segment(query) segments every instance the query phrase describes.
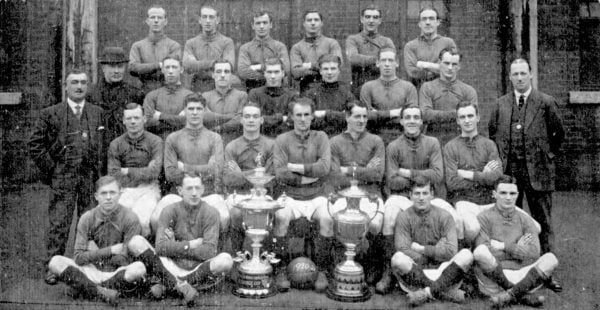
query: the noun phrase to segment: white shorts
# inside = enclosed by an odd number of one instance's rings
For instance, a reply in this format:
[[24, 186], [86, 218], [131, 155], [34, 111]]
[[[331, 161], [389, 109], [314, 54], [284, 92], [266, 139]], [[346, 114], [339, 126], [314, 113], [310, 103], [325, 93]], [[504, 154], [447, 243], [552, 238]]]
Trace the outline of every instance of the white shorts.
[[[475, 275], [477, 279], [480, 292], [488, 296], [500, 293], [505, 290], [501, 287], [494, 281], [485, 276], [482, 271], [479, 267], [474, 267]], [[508, 269], [503, 269], [504, 274], [511, 284], [515, 284], [519, 282], [524, 279], [531, 268], [534, 268], [535, 263], [519, 269], [514, 270]], [[529, 292], [532, 292], [540, 288], [543, 285], [540, 285]]]
[[152, 183], [148, 184], [141, 184], [136, 187], [123, 188], [118, 202], [125, 207], [130, 209], [137, 215], [142, 227], [142, 236], [147, 237], [151, 234], [150, 226], [151, 218], [161, 197], [160, 193], [160, 189], [157, 183]]
[[296, 200], [288, 196], [284, 202], [281, 198], [277, 200], [283, 207], [290, 210], [294, 219], [298, 219], [302, 217], [307, 218], [310, 222], [314, 213], [319, 207], [326, 208], [328, 204], [328, 199], [324, 197], [320, 196], [312, 199], [313, 200]]

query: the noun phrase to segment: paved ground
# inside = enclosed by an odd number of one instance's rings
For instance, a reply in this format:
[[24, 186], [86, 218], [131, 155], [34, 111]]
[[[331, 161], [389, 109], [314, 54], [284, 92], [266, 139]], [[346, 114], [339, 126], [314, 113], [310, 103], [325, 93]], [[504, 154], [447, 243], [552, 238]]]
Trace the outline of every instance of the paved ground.
[[[15, 191], [1, 194], [0, 227], [0, 309], [102, 309], [110, 307], [100, 302], [94, 302], [71, 298], [67, 287], [63, 285], [48, 286], [41, 280], [43, 268], [43, 233], [47, 225], [46, 212], [48, 193], [46, 187], [38, 184], [25, 185], [21, 191]], [[562, 263], [555, 274], [565, 288], [564, 292], [558, 295], [547, 290], [541, 291], [547, 298], [545, 309], [600, 309], [600, 226], [600, 194], [581, 192], [559, 192], [554, 195], [555, 205], [555, 225], [557, 232], [557, 256]], [[407, 306], [406, 298], [399, 290], [385, 296], [375, 295], [369, 301], [362, 303], [341, 303], [333, 301], [322, 295], [309, 291], [292, 290], [291, 292], [260, 300], [242, 299], [230, 294], [231, 284], [227, 283], [217, 291], [205, 294], [198, 305], [204, 308], [337, 309], [382, 309], [403, 308]], [[161, 309], [184, 308], [178, 299], [168, 299], [158, 302], [142, 298], [121, 299], [119, 308], [130, 309]], [[435, 302], [427, 305], [422, 309], [488, 309], [490, 304], [485, 300], [474, 299], [463, 305]]]

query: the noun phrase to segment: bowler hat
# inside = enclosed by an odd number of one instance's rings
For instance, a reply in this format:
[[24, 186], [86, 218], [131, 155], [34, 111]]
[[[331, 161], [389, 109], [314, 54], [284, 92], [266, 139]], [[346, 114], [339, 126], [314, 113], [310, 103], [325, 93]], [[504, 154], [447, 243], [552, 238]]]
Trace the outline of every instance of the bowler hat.
[[113, 64], [124, 63], [129, 61], [127, 57], [124, 52], [123, 48], [119, 47], [105, 47], [102, 52], [99, 62], [101, 64]]

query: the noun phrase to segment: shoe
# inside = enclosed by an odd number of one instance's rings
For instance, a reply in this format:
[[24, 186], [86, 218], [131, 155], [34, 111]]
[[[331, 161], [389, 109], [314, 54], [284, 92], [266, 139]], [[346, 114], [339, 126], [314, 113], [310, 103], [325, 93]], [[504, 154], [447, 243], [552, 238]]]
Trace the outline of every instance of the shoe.
[[462, 289], [454, 288], [456, 289], [451, 289], [441, 293], [441, 296], [444, 300], [456, 303], [464, 303], [465, 301], [465, 291], [461, 290]]
[[329, 285], [327, 277], [325, 273], [323, 272], [319, 272], [317, 278], [317, 279], [315, 282], [315, 291], [319, 293], [321, 293], [325, 292]]
[[98, 297], [107, 303], [113, 306], [119, 305], [118, 304], [119, 292], [115, 290], [106, 288], [99, 286], [97, 286], [97, 291]]
[[185, 302], [188, 307], [192, 307], [194, 305], [195, 301], [195, 299], [199, 296], [198, 291], [187, 282], [182, 282], [176, 285], [176, 291], [180, 293], [183, 297]]
[[506, 306], [514, 302], [514, 298], [508, 291], [504, 291], [504, 292], [496, 294], [491, 297], [491, 300], [494, 306], [498, 308]]
[[56, 275], [50, 271], [47, 271], [47, 272], [44, 279], [45, 283], [49, 285], [55, 285], [58, 283], [58, 279], [57, 275]]
[[376, 293], [383, 295], [387, 294], [390, 290], [392, 285], [393, 279], [391, 273], [390, 274], [389, 272], [384, 274], [380, 281], [377, 282], [376, 285], [375, 289]]
[[408, 296], [409, 300], [409, 304], [412, 306], [418, 306], [423, 304], [429, 300], [431, 296], [430, 295], [425, 289], [419, 289], [419, 290], [408, 292], [407, 296]]
[[556, 293], [558, 293], [562, 292], [563, 288], [559, 282], [552, 277], [550, 277], [545, 283], [545, 287], [551, 290]]
[[533, 293], [534, 294], [526, 294], [522, 297], [520, 298], [518, 302], [523, 305], [531, 307], [542, 307], [545, 300], [544, 296]]
[[166, 287], [162, 284], [158, 283], [160, 284], [155, 284], [150, 288], [150, 292], [153, 298], [156, 299], [162, 299], [164, 296], [166, 291]]
[[288, 292], [290, 289], [291, 284], [284, 270], [276, 276], [276, 285], [279, 292]]

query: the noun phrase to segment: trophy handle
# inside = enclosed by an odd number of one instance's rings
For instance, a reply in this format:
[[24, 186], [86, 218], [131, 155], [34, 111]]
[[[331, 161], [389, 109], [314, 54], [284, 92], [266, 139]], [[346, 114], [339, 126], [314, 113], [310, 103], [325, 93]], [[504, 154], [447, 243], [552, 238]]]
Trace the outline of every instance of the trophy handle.
[[330, 217], [334, 217], [333, 216], [330, 211], [330, 206], [333, 205], [338, 198], [338, 196], [332, 192], [328, 195], [327, 202], [327, 210]]
[[368, 198], [371, 203], [376, 202], [377, 204], [377, 209], [373, 216], [370, 218], [369, 223], [376, 217], [379, 212], [380, 214], [379, 208], [380, 210], [380, 201], [378, 196], [376, 195], [368, 195], [370, 196]]

